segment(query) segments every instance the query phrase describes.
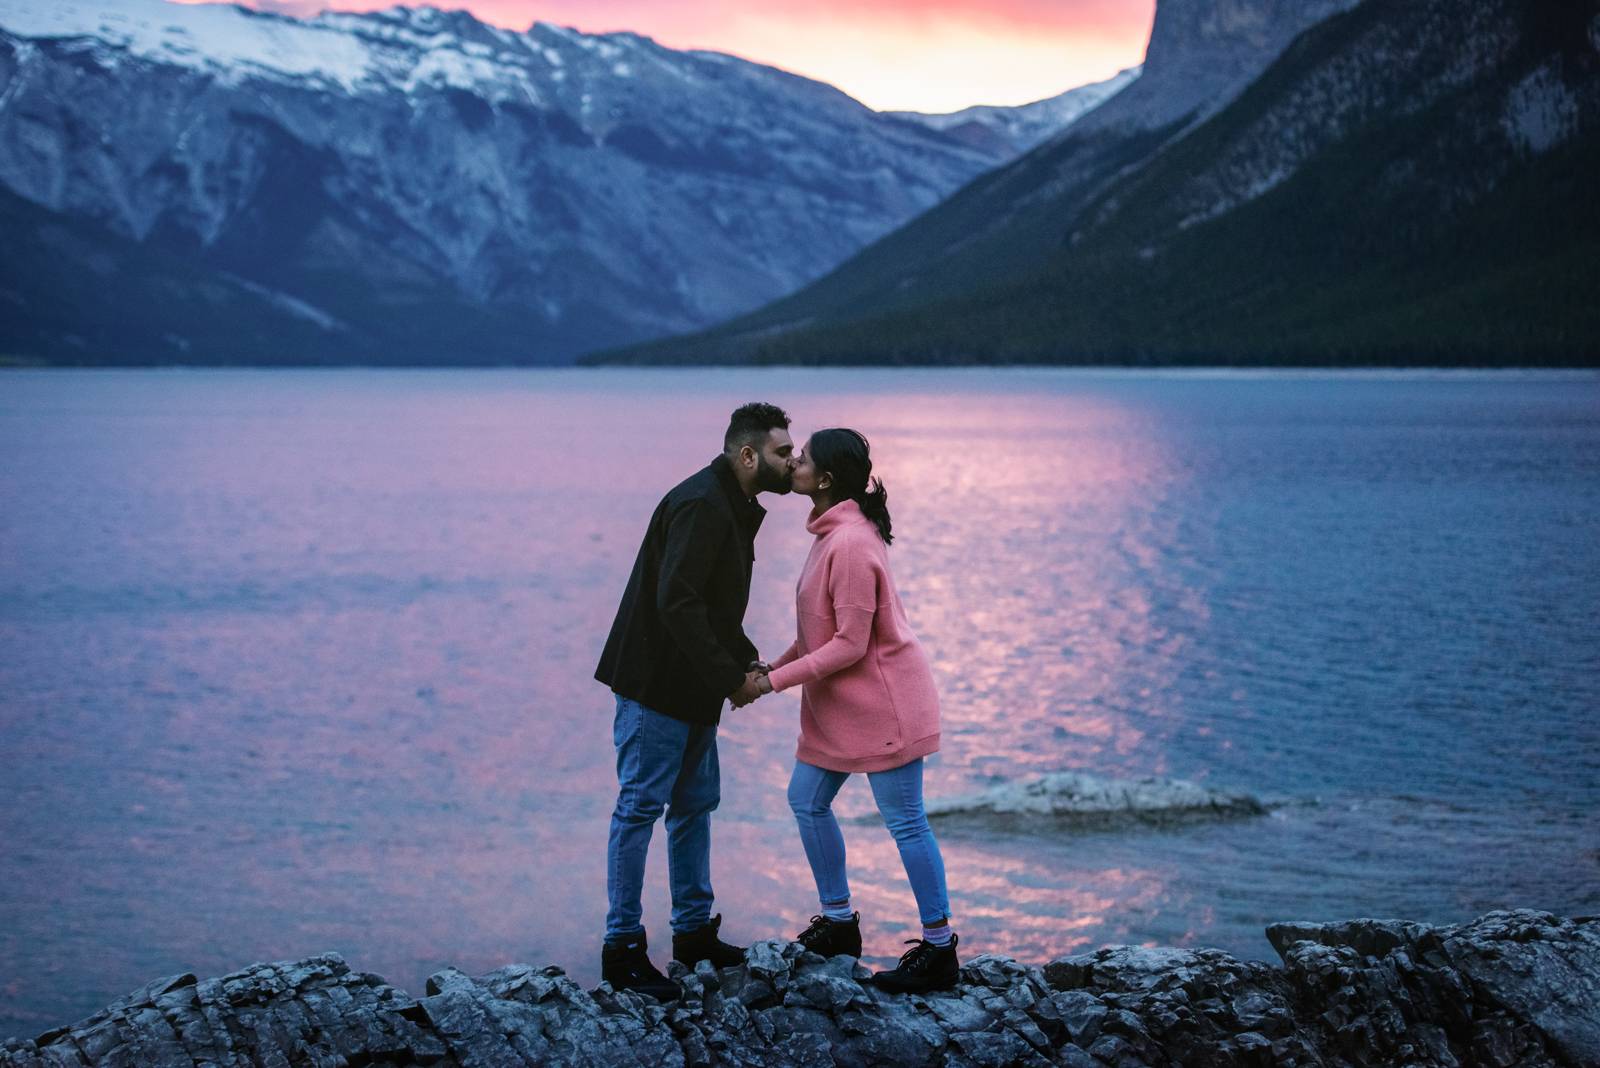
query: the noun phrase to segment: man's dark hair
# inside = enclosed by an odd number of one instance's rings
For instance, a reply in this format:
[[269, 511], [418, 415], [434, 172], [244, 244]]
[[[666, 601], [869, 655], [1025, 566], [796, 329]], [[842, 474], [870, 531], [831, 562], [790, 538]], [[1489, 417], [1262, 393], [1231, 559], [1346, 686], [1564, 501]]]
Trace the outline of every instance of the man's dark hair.
[[731, 454], [748, 444], [760, 450], [770, 432], [775, 429], [788, 429], [791, 420], [782, 409], [772, 404], [753, 402], [741, 406], [733, 412], [724, 439], [724, 453]]

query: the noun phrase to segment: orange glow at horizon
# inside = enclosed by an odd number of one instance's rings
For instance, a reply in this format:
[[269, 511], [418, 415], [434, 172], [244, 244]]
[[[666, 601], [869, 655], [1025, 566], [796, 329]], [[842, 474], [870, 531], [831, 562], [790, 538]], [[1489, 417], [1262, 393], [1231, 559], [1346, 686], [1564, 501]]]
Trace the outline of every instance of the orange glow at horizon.
[[[1154, 13], [1154, 0], [929, 0], [892, 0], [863, 7], [844, 0], [778, 0], [753, 6], [720, 0], [668, 5], [655, 0], [435, 0], [433, 7], [468, 10], [485, 22], [523, 32], [536, 20], [566, 25], [591, 33], [631, 30], [670, 48], [717, 50], [829, 83], [875, 109], [947, 112], [978, 104], [1015, 105], [1042, 99], [1110, 76], [1142, 60]], [[395, 6], [392, 0], [241, 0], [244, 6], [306, 17], [325, 9], [368, 11]]]

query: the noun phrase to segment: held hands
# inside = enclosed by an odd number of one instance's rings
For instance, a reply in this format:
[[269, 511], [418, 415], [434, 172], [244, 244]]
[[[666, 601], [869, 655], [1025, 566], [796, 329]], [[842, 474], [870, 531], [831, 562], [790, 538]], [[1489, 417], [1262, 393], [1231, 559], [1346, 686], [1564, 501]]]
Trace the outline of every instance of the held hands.
[[735, 708], [741, 708], [753, 702], [759, 697], [773, 691], [767, 675], [772, 669], [770, 665], [760, 660], [755, 660], [748, 666], [744, 683], [729, 698], [730, 704]]
[[761, 693], [758, 683], [765, 677], [760, 673], [752, 670], [748, 672], [742, 685], [729, 696], [730, 704], [735, 708], [741, 708], [753, 702]]
[[773, 670], [772, 665], [759, 659], [752, 662], [746, 670], [758, 673], [759, 677], [757, 681], [758, 696], [773, 693], [773, 687], [768, 677]]

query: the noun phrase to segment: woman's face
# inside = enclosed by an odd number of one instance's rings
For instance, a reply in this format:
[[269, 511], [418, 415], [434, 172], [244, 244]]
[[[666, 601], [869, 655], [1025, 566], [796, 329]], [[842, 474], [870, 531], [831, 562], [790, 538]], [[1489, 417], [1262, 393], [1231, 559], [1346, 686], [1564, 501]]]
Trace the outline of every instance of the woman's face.
[[[794, 492], [811, 496], [824, 491], [831, 485], [831, 476], [817, 471], [810, 454], [810, 439], [798, 454], [793, 472], [792, 488]], [[824, 481], [829, 485], [818, 485]]]

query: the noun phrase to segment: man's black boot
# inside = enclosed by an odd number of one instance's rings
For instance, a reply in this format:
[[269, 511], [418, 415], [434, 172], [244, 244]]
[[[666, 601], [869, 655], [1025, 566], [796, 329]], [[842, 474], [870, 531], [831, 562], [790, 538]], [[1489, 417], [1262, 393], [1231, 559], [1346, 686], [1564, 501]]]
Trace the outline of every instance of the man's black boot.
[[602, 949], [602, 979], [610, 984], [615, 991], [628, 990], [652, 997], [662, 1002], [675, 1000], [681, 996], [681, 988], [655, 968], [648, 958], [646, 938], [642, 933], [635, 938], [615, 943], [604, 943]]
[[686, 933], [673, 935], [673, 958], [692, 969], [699, 960], [709, 960], [715, 968], [722, 968], [742, 964], [746, 958], [746, 950], [742, 947], [732, 945], [721, 941], [717, 934], [723, 917], [719, 914], [702, 927]]
[[859, 912], [854, 912], [849, 920], [837, 920], [821, 915], [814, 915], [808, 928], [794, 939], [810, 951], [829, 958], [842, 954], [859, 958], [862, 947]]
[[907, 941], [915, 947], [902, 956], [896, 968], [891, 971], [876, 973], [873, 978], [874, 985], [893, 993], [920, 993], [954, 987], [959, 977], [959, 966], [955, 950], [959, 937], [952, 933], [949, 944], [941, 946], [921, 939]]

